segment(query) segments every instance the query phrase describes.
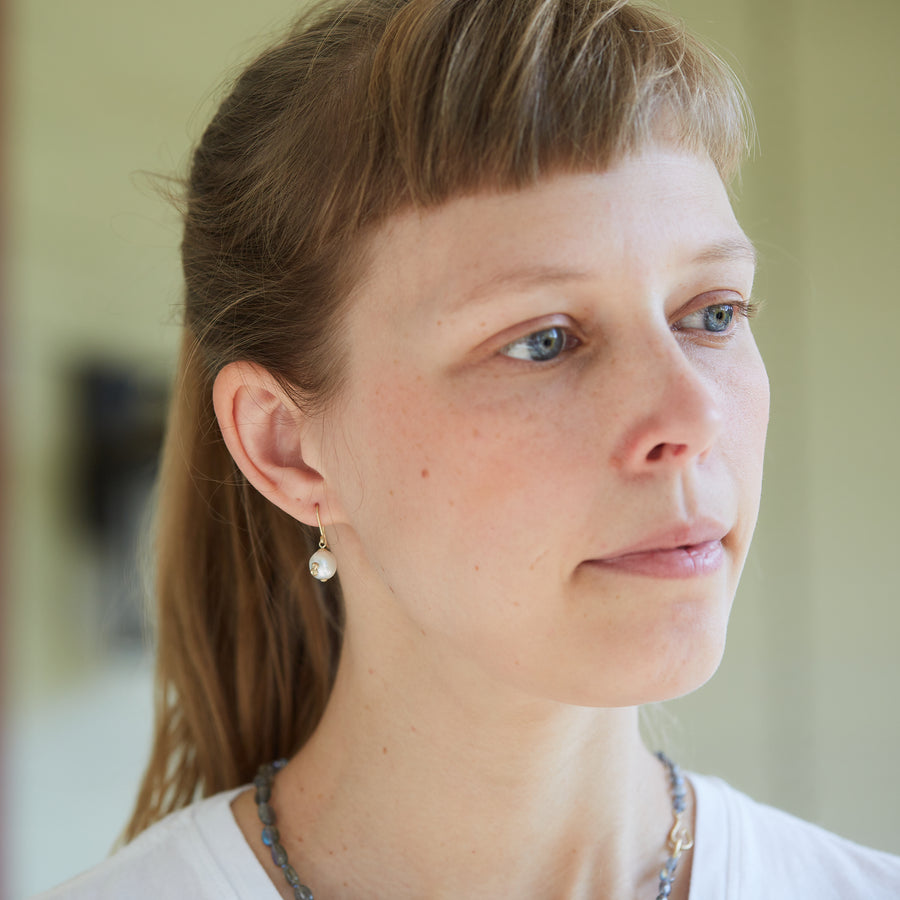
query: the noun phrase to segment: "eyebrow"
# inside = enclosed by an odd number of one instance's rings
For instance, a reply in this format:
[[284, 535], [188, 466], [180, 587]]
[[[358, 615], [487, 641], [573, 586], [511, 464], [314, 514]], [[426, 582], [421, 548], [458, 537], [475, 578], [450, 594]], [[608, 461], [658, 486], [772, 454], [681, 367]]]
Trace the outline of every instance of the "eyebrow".
[[587, 272], [540, 265], [522, 267], [510, 272], [501, 273], [490, 278], [464, 294], [453, 305], [453, 312], [488, 298], [502, 289], [516, 289], [520, 290], [547, 285], [556, 285], [589, 280], [592, 276]]
[[[500, 273], [479, 284], [458, 298], [452, 309], [453, 313], [471, 304], [485, 300], [501, 290], [525, 290], [536, 287], [588, 281], [597, 276], [589, 272], [543, 265], [535, 265]], [[749, 239], [742, 235], [716, 241], [702, 248], [690, 261], [693, 265], [727, 261], [750, 262], [755, 268], [758, 263], [758, 255], [755, 247]]]
[[749, 262], [755, 267], [758, 263], [758, 254], [754, 244], [744, 235], [717, 241], [702, 249], [693, 259], [693, 263], [703, 263], [735, 260]]

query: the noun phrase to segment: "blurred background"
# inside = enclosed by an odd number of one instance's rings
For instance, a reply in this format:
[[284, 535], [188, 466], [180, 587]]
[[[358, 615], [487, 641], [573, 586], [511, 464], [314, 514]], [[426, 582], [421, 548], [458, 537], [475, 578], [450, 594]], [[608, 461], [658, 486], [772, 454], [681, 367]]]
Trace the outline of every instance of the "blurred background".
[[[298, 3], [274, 0], [230, 4], [201, 0], [114, 4], [101, 0], [6, 0], [1, 4], [3, 77], [2, 416], [2, 723], [0, 817], [0, 897], [19, 900], [104, 858], [127, 817], [150, 742], [151, 672], [144, 640], [139, 547], [178, 336], [178, 221], [146, 173], [179, 173], [214, 106], [220, 82], [294, 16]], [[737, 191], [738, 215], [763, 254], [757, 293], [767, 304], [755, 327], [772, 379], [773, 406], [761, 520], [734, 611], [724, 664], [708, 686], [662, 709], [666, 746], [685, 767], [720, 775], [744, 791], [863, 843], [900, 853], [900, 781], [897, 776], [900, 606], [900, 481], [896, 457], [900, 434], [900, 304], [897, 300], [900, 192], [900, 3], [889, 0], [670, 0], [668, 5], [731, 61], [748, 87], [758, 118], [760, 146]]]

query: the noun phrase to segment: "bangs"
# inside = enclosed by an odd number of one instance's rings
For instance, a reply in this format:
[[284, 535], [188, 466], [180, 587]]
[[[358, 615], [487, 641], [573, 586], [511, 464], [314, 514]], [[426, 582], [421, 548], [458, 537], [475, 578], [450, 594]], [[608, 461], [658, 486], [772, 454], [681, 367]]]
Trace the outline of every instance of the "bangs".
[[685, 32], [680, 23], [649, 7], [618, 0], [413, 0], [395, 6], [373, 51], [367, 90], [367, 137], [371, 153], [367, 169], [394, 184], [395, 199], [402, 195], [415, 205], [434, 205], [460, 193], [526, 187], [545, 175], [561, 171], [602, 170], [623, 156], [661, 138], [710, 157], [726, 183], [734, 176], [749, 147], [753, 126], [743, 90], [726, 63]]

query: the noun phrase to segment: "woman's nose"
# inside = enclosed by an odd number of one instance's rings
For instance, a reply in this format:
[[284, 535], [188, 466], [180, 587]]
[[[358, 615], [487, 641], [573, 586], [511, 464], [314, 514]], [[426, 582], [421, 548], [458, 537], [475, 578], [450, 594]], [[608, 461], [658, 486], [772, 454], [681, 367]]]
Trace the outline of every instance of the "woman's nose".
[[633, 372], [635, 391], [628, 391], [632, 400], [631, 409], [626, 409], [624, 419], [627, 425], [614, 454], [617, 464], [636, 472], [655, 471], [664, 466], [684, 466], [697, 459], [703, 460], [713, 446], [723, 427], [723, 411], [720, 397], [715, 385], [709, 382], [677, 341], [670, 336], [666, 345], [637, 363], [640, 373]]

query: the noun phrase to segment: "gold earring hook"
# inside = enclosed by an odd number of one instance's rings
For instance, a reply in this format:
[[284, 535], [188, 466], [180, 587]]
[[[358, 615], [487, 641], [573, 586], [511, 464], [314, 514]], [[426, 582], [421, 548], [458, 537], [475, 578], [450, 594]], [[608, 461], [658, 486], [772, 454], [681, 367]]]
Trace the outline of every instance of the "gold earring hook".
[[320, 549], [328, 549], [327, 541], [323, 527], [319, 515], [319, 506], [318, 502], [315, 506], [315, 510], [317, 522], [320, 533], [318, 545]]

